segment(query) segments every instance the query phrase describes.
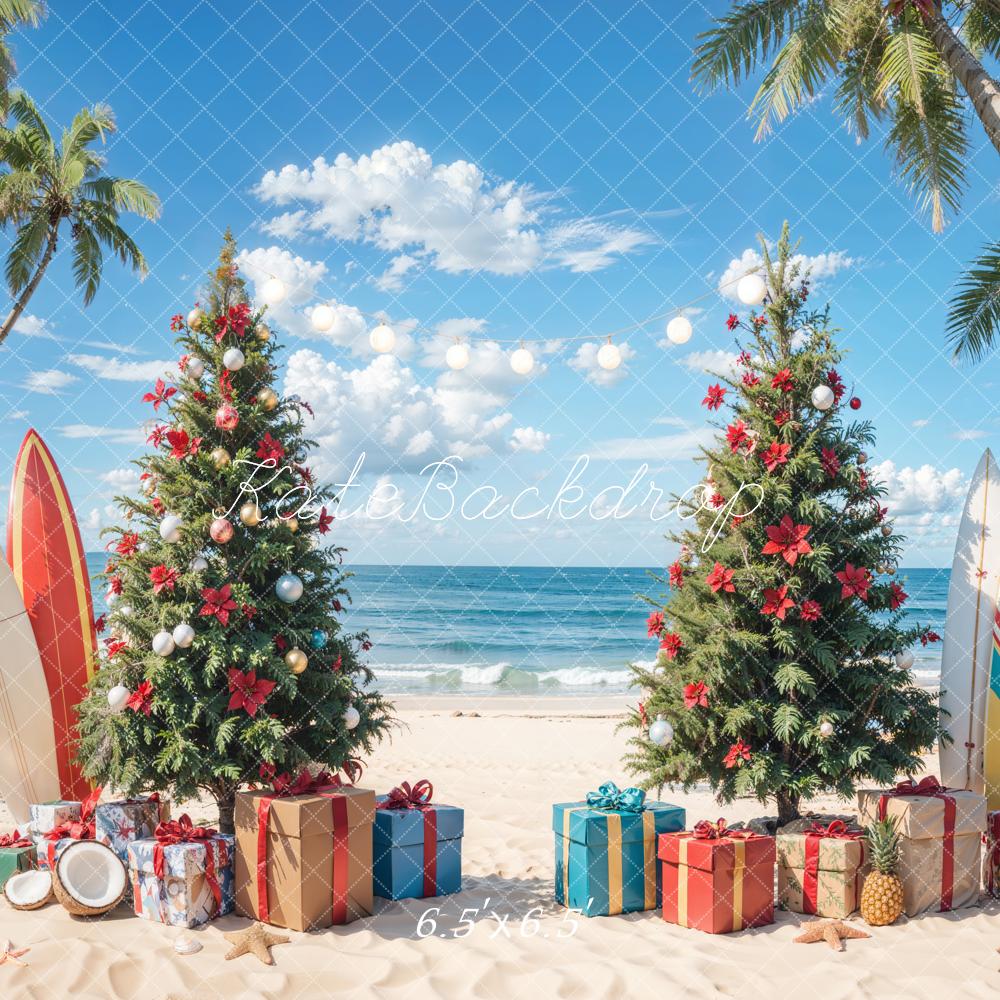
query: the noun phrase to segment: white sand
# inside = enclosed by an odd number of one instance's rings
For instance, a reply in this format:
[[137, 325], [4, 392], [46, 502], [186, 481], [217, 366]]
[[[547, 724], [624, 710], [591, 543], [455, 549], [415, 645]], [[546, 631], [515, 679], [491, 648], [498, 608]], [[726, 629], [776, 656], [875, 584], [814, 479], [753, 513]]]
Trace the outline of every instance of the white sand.
[[[713, 936], [668, 925], [654, 912], [580, 920], [574, 933], [552, 898], [551, 802], [576, 799], [608, 777], [627, 784], [619, 765], [625, 734], [616, 735], [607, 701], [490, 699], [478, 718], [451, 716], [463, 702], [400, 700], [400, 715], [406, 727], [373, 756], [362, 784], [382, 791], [399, 780], [429, 777], [437, 800], [465, 806], [464, 892], [432, 901], [377, 902], [375, 917], [314, 935], [290, 934], [293, 943], [274, 948], [275, 966], [268, 969], [249, 956], [225, 963], [222, 933], [248, 924], [232, 915], [190, 932], [206, 947], [198, 955], [177, 957], [171, 944], [181, 931], [135, 918], [123, 908], [111, 918], [89, 921], [71, 918], [57, 903], [37, 912], [17, 913], [0, 901], [0, 937], [31, 948], [26, 969], [0, 965], [0, 998], [253, 997], [479, 997], [494, 1000], [735, 996], [814, 1000], [821, 997], [995, 997], [1000, 991], [1000, 905], [927, 916], [872, 931], [872, 940], [848, 941], [846, 953], [836, 954], [823, 945], [792, 944], [801, 916], [779, 913], [775, 925], [735, 935]], [[689, 825], [700, 818], [748, 819], [764, 811], [752, 800], [720, 809], [706, 791], [685, 796], [664, 794], [687, 808]], [[420, 913], [440, 906], [435, 935], [420, 940], [416, 931]], [[838, 804], [827, 799], [816, 807], [833, 812]], [[195, 819], [213, 818], [206, 808]], [[463, 910], [472, 923], [460, 925]], [[0, 831], [10, 827], [0, 814]]]

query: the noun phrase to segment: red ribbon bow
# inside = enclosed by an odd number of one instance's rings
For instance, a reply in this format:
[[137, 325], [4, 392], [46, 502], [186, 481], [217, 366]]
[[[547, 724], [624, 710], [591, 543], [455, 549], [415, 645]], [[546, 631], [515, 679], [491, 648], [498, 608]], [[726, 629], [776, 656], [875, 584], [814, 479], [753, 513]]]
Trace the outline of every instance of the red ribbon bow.
[[695, 824], [693, 831], [693, 836], [698, 839], [720, 839], [724, 837], [729, 836], [734, 832], [727, 829], [725, 818], [721, 818], [714, 822], [706, 820], [702, 820]]
[[94, 812], [102, 791], [102, 787], [97, 787], [91, 793], [81, 804], [80, 816], [79, 820], [66, 822], [55, 827], [45, 833], [43, 837], [54, 842], [66, 838], [77, 840], [93, 839], [95, 835], [95, 825]]
[[16, 828], [11, 834], [0, 834], [0, 848], [22, 848], [32, 846], [32, 841], [28, 838], [21, 835]]
[[377, 805], [377, 809], [421, 809], [430, 805], [433, 792], [433, 785], [426, 779], [421, 779], [412, 786], [406, 781], [401, 782], [399, 786], [392, 788], [385, 799]]
[[[221, 911], [222, 901], [221, 888], [216, 874], [215, 857], [212, 842], [218, 835], [218, 831], [210, 827], [194, 826], [188, 814], [184, 814], [177, 820], [158, 823], [154, 833], [156, 843], [153, 850], [153, 864], [155, 877], [161, 881], [165, 878], [164, 847], [187, 843], [198, 843], [204, 845], [205, 853], [205, 877], [216, 903], [216, 912]], [[224, 866], [228, 863], [227, 848], [225, 840], [218, 840], [219, 864]]]
[[850, 839], [855, 840], [863, 837], [863, 832], [859, 830], [849, 830], [845, 822], [838, 819], [831, 821], [825, 828], [821, 823], [815, 822], [805, 832], [807, 836], [813, 836], [823, 838]]
[[893, 790], [882, 794], [885, 796], [899, 796], [903, 795], [918, 796], [935, 796], [948, 790], [945, 786], [941, 785], [937, 778], [929, 774], [916, 784], [911, 777], [898, 783]]

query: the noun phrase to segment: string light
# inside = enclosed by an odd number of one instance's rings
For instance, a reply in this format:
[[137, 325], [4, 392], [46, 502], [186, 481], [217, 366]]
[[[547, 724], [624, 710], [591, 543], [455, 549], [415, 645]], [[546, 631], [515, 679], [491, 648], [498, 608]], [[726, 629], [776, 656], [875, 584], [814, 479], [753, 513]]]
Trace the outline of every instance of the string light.
[[522, 345], [510, 355], [510, 364], [513, 371], [520, 375], [528, 375], [533, 369], [535, 362], [534, 357], [530, 351]]
[[751, 273], [740, 278], [737, 287], [737, 295], [741, 302], [747, 305], [758, 305], [763, 302], [767, 289], [766, 284], [759, 274]]
[[286, 290], [284, 282], [275, 275], [271, 275], [264, 283], [261, 289], [261, 296], [264, 302], [268, 305], [276, 305], [282, 301], [286, 295]]
[[611, 371], [616, 369], [622, 364], [622, 356], [618, 347], [612, 343], [609, 336], [608, 342], [601, 347], [597, 354], [597, 361], [601, 368]]
[[457, 342], [448, 348], [446, 355], [446, 362], [451, 369], [458, 371], [462, 370], [468, 365], [470, 358], [470, 354], [467, 346], [461, 342]]
[[679, 315], [670, 320], [667, 326], [666, 333], [669, 340], [674, 344], [681, 345], [689, 341], [693, 332], [691, 323], [684, 315]]
[[381, 322], [370, 331], [369, 339], [372, 349], [379, 353], [387, 353], [391, 351], [395, 345], [396, 338], [393, 329], [384, 322]]
[[312, 313], [310, 318], [313, 328], [319, 332], [327, 332], [333, 327], [335, 320], [335, 315], [333, 310], [329, 305], [321, 304], [313, 308]]

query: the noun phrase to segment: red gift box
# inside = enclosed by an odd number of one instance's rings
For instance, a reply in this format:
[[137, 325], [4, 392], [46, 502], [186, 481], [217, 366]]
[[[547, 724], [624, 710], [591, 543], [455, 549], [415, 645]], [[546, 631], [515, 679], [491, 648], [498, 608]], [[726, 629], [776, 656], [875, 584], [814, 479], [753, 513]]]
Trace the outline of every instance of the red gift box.
[[717, 824], [701, 823], [691, 832], [660, 834], [657, 857], [663, 862], [662, 873], [663, 918], [669, 922], [715, 934], [726, 933], [772, 923], [774, 919], [775, 839], [743, 830], [731, 831], [721, 819]]

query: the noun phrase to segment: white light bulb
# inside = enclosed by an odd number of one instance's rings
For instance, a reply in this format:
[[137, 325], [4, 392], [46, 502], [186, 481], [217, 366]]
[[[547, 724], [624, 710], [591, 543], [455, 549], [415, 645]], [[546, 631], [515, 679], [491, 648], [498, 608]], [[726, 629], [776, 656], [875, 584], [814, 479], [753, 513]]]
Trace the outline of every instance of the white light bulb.
[[446, 361], [449, 367], [455, 370], [462, 370], [468, 365], [470, 358], [470, 354], [466, 345], [461, 343], [456, 343], [449, 347], [446, 353]]
[[767, 292], [766, 283], [759, 274], [750, 274], [741, 278], [737, 286], [737, 295], [741, 302], [747, 305], [759, 305], [764, 299]]
[[284, 283], [280, 278], [272, 276], [263, 285], [261, 289], [261, 297], [266, 304], [271, 305], [275, 305], [281, 302], [285, 298], [286, 292]]
[[833, 390], [827, 385], [820, 384], [813, 388], [811, 395], [811, 400], [814, 407], [819, 410], [824, 411], [828, 410], [833, 404], [835, 396]]
[[226, 368], [231, 371], [238, 371], [245, 365], [245, 356], [239, 348], [233, 347], [227, 350], [223, 356], [223, 363]]
[[312, 310], [311, 321], [313, 328], [319, 332], [327, 332], [333, 327], [335, 320], [335, 315], [333, 310], [329, 305], [322, 304], [317, 306]]
[[532, 370], [535, 364], [534, 357], [528, 349], [521, 347], [513, 352], [510, 357], [510, 364], [513, 371], [518, 374], [523, 375], [529, 374]]
[[690, 321], [684, 316], [676, 316], [668, 324], [666, 332], [668, 338], [672, 343], [680, 345], [689, 341], [692, 335], [692, 327]]
[[395, 345], [395, 334], [391, 327], [383, 323], [379, 323], [370, 333], [369, 339], [372, 349], [379, 353], [387, 353], [391, 351]]
[[622, 362], [622, 356], [618, 347], [611, 343], [607, 343], [600, 348], [597, 354], [597, 360], [600, 367], [606, 370], [614, 370], [618, 368]]

